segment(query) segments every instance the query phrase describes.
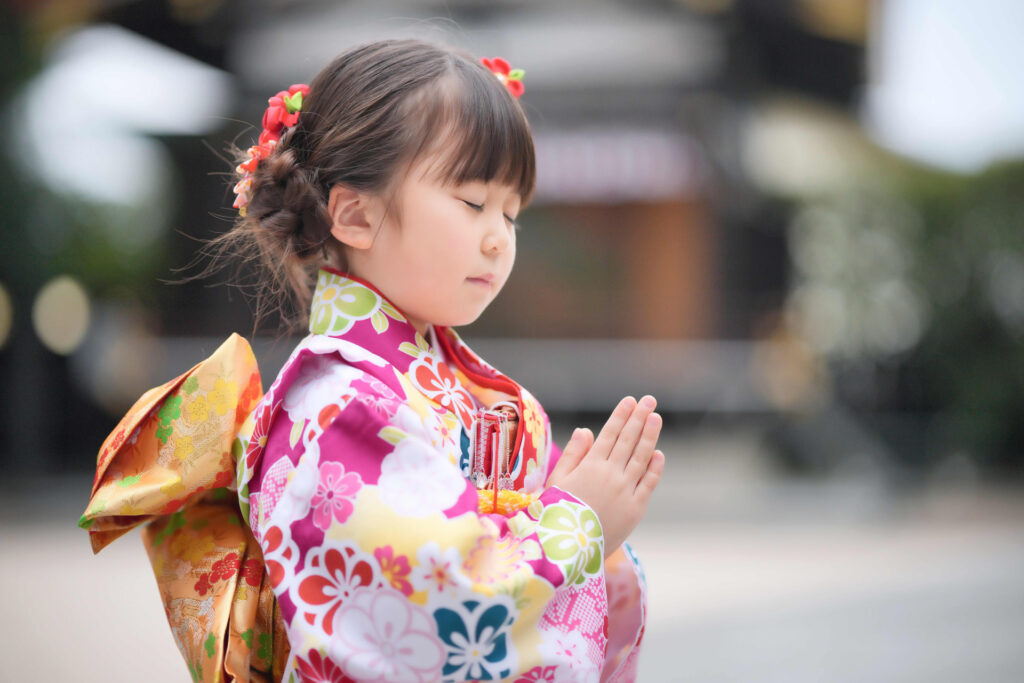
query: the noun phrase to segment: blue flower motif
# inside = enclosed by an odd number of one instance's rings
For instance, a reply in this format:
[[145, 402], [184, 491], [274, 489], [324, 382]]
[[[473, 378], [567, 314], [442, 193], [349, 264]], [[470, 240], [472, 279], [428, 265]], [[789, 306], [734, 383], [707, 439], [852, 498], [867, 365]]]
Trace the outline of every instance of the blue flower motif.
[[633, 562], [638, 572], [641, 584], [646, 586], [646, 581], [645, 572], [635, 552], [629, 544], [624, 542], [622, 547], [628, 556]]
[[460, 468], [464, 477], [469, 477], [471, 473], [470, 456], [470, 449], [471, 443], [470, 438], [466, 430], [463, 428], [459, 430], [461, 431], [460, 448], [461, 452], [460, 459]]
[[481, 680], [499, 680], [509, 676], [514, 667], [516, 654], [513, 644], [508, 636], [508, 631], [516, 616], [513, 606], [499, 596], [495, 602], [483, 603], [471, 600], [452, 607], [439, 608], [432, 614], [438, 626], [439, 635], [445, 646], [447, 653], [446, 661], [442, 671], [444, 681]]

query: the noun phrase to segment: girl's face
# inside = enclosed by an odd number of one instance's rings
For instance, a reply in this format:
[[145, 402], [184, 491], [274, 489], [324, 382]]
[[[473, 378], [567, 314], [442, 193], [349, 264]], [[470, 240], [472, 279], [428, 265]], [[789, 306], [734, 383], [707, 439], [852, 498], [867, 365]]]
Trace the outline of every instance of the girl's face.
[[419, 332], [424, 333], [428, 323], [446, 326], [461, 326], [475, 321], [503, 287], [512, 269], [516, 248], [516, 228], [513, 222], [518, 214], [521, 199], [512, 187], [494, 182], [475, 181], [456, 186], [444, 186], [430, 175], [433, 157], [427, 157], [412, 166], [395, 200], [400, 206], [401, 224], [397, 224], [392, 213], [388, 214], [367, 248], [348, 248], [349, 272], [372, 283], [407, 316]]

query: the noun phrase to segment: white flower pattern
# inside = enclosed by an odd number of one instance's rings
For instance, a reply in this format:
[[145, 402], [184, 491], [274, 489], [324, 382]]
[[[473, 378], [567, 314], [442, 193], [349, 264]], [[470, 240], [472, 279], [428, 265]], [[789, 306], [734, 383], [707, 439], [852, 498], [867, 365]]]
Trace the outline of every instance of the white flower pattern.
[[433, 540], [421, 546], [417, 554], [418, 565], [410, 576], [411, 583], [416, 590], [431, 593], [452, 595], [457, 586], [466, 581], [461, 572], [462, 558], [457, 548], [451, 548], [441, 551], [439, 545]]
[[358, 681], [389, 683], [424, 683], [437, 680], [444, 660], [444, 651], [429, 616], [419, 607], [411, 603], [399, 592], [390, 587], [376, 590], [360, 590], [334, 615], [333, 634], [327, 649], [331, 657], [335, 662], [343, 662], [347, 675]]
[[466, 481], [457, 470], [443, 457], [418, 438], [407, 436], [396, 445], [394, 450], [383, 459], [378, 484], [382, 500], [400, 515], [419, 518], [442, 512], [454, 505], [466, 487]]
[[562, 631], [541, 629], [542, 643], [539, 648], [547, 661], [560, 661], [563, 665], [560, 670], [564, 677], [558, 680], [568, 683], [597, 683], [600, 673], [589, 661], [587, 653], [588, 645], [582, 634], [573, 630]]

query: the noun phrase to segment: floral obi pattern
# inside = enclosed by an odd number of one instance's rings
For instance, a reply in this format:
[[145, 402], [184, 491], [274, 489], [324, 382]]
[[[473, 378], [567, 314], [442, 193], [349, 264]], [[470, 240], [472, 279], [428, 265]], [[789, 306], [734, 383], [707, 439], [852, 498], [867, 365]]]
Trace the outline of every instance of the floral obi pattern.
[[[90, 500], [78, 526], [88, 530], [93, 550], [98, 553], [111, 542], [142, 523], [142, 541], [150, 559], [171, 631], [192, 681], [280, 681], [290, 651], [285, 626], [264, 565], [262, 551], [240, 514], [233, 488], [236, 456], [231, 450], [239, 430], [263, 394], [255, 357], [245, 339], [233, 334], [212, 355], [178, 377], [143, 394], [102, 444]], [[136, 679], [145, 680], [150, 672], [139, 671]]]

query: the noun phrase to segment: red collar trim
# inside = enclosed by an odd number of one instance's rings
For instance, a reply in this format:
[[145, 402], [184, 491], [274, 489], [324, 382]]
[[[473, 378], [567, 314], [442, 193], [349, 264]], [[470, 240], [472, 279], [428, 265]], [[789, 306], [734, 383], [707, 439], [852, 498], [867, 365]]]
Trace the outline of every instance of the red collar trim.
[[[456, 344], [454, 344], [448, 334], [449, 328], [430, 324], [435, 329], [436, 337], [444, 355], [451, 360], [468, 377], [479, 385], [514, 396], [520, 417], [517, 428], [513, 453], [519, 453], [524, 439], [526, 424], [521, 388], [516, 382], [496, 371], [494, 375], [484, 374], [471, 367]], [[352, 280], [372, 290], [402, 314], [408, 321], [408, 316], [374, 285], [364, 279], [329, 266], [321, 266], [321, 269], [338, 276]], [[410, 323], [410, 329], [414, 329]]]
[[500, 373], [490, 376], [481, 373], [471, 368], [457, 346], [452, 341], [447, 333], [449, 328], [435, 325], [436, 338], [443, 351], [444, 355], [451, 359], [467, 377], [481, 386], [503, 392], [514, 396], [519, 413], [519, 420], [517, 425], [515, 443], [512, 453], [518, 454], [521, 448], [526, 428], [526, 423], [524, 407], [520, 386], [514, 381]]

